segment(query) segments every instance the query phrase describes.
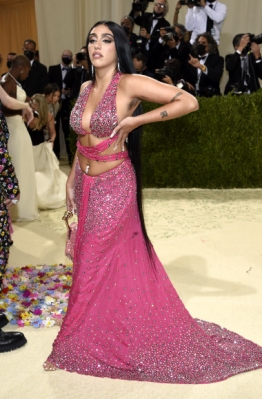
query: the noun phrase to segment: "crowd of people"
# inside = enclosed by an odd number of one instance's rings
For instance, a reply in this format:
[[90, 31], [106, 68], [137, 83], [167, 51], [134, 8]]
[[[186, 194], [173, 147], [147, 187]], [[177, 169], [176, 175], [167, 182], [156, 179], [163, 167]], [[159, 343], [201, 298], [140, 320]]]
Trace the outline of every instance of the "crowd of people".
[[[61, 125], [67, 142], [70, 126], [78, 136], [76, 153], [73, 157], [67, 144], [68, 160], [72, 165], [66, 184], [66, 204], [68, 212], [78, 214], [78, 224], [74, 246], [74, 271], [67, 312], [51, 353], [43, 366], [46, 371], [61, 369], [86, 375], [152, 382], [200, 384], [221, 381], [236, 374], [262, 367], [262, 348], [250, 341], [215, 324], [193, 318], [185, 308], [155, 252], [147, 234], [143, 213], [140, 159], [141, 125], [173, 119], [198, 110], [196, 95], [211, 97], [220, 94], [219, 84], [224, 61], [218, 50], [219, 38], [226, 9], [220, 2], [200, 0], [197, 6], [189, 0], [185, 28], [177, 22], [172, 27], [165, 19], [169, 3], [165, 0], [158, 0], [153, 7], [153, 14], [135, 7], [148, 3], [135, 1], [129, 16], [122, 17], [120, 25], [110, 21], [98, 21], [89, 31], [86, 45], [74, 56], [70, 50], [63, 51], [60, 63], [48, 69], [35, 59], [36, 43], [32, 40], [24, 41], [24, 55], [15, 55], [3, 83], [5, 94], [0, 91], [1, 99], [7, 108], [6, 119], [16, 118], [10, 129], [10, 135], [24, 123], [13, 112], [22, 108], [27, 109], [27, 125], [32, 141], [30, 156], [40, 169], [42, 162], [39, 155], [46, 142], [52, 147], [58, 136], [55, 126]], [[17, 179], [7, 153], [8, 130], [0, 108], [1, 132], [1, 144], [9, 160], [8, 171], [12, 176], [2, 175], [3, 193], [1, 200], [5, 222], [8, 227], [7, 207], [15, 204], [20, 199]], [[245, 48], [249, 45], [254, 68], [259, 68], [261, 63], [259, 45], [247, 35], [241, 35], [235, 42], [236, 54], [225, 59], [232, 68], [239, 56], [241, 69], [250, 61], [243, 61]], [[0, 330], [0, 351], [5, 352], [22, 346], [27, 342], [22, 333], [4, 333]], [[141, 113], [141, 100], [162, 104], [152, 111]], [[6, 247], [3, 251], [2, 278], [8, 257], [10, 233], [6, 237]], [[140, 35], [136, 38], [132, 31], [134, 22], [140, 26]], [[244, 85], [249, 85], [250, 67], [244, 77]], [[187, 86], [185, 91], [176, 85], [182, 79]], [[26, 144], [22, 157], [29, 158], [29, 148]], [[77, 99], [71, 111], [72, 90]], [[0, 329], [6, 322], [5, 318], [0, 315]], [[10, 103], [8, 93], [18, 100]], [[27, 97], [32, 109], [24, 105]], [[237, 77], [231, 72], [232, 85]], [[191, 40], [185, 39], [191, 28]], [[14, 179], [8, 185], [4, 177]], [[61, 93], [61, 107], [56, 106]], [[177, 75], [166, 73], [173, 68]], [[177, 2], [176, 13], [182, 5]], [[38, 154], [34, 160], [34, 149]], [[3, 160], [2, 173], [6, 164]], [[59, 158], [59, 145], [56, 150]], [[207, 29], [203, 31], [204, 21]]]
[[[121, 20], [121, 24], [125, 29], [130, 40], [130, 46], [135, 60], [143, 58], [143, 68], [139, 68], [139, 73], [147, 74], [168, 84], [177, 85], [197, 96], [211, 97], [215, 95], [234, 93], [234, 94], [251, 93], [260, 88], [259, 80], [262, 76], [261, 72], [262, 66], [259, 44], [262, 42], [262, 38], [247, 34], [237, 34], [233, 39], [233, 48], [235, 52], [222, 57], [219, 51], [220, 36], [227, 11], [226, 5], [214, 0], [187, 0], [176, 3], [172, 27], [165, 18], [169, 5], [167, 0], [160, 0], [154, 3], [152, 12], [147, 12], [148, 2], [140, 2], [134, 0], [130, 14]], [[229, 79], [223, 94], [220, 87], [221, 78], [225, 68], [229, 75]], [[182, 6], [186, 6], [187, 10], [184, 25], [177, 20]], [[140, 26], [139, 37], [133, 33], [133, 28], [135, 24]]]
[[[182, 88], [195, 96], [211, 97], [215, 95], [251, 93], [259, 89], [262, 76], [261, 54], [259, 44], [262, 39], [245, 34], [237, 34], [233, 39], [234, 53], [222, 57], [219, 51], [220, 36], [227, 11], [226, 5], [214, 0], [184, 0], [176, 3], [172, 27], [166, 17], [169, 7], [168, 0], [160, 0], [154, 3], [152, 12], [148, 12], [150, 2], [133, 0], [129, 15], [122, 16], [120, 23], [127, 37], [136, 73], [150, 77], [170, 85]], [[7, 57], [7, 66], [10, 70], [2, 77], [4, 89], [13, 97], [29, 99], [36, 94], [44, 94], [46, 90], [50, 90], [50, 85], [56, 85], [56, 89], [45, 96], [50, 111], [53, 116], [55, 132], [51, 138], [53, 150], [58, 160], [61, 158], [61, 147], [65, 148], [69, 165], [72, 165], [74, 155], [70, 143], [70, 116], [72, 105], [77, 98], [82, 84], [90, 79], [92, 75], [87, 62], [87, 50], [85, 45], [75, 54], [70, 50], [63, 50], [59, 63], [48, 68], [39, 61], [35, 40], [29, 39], [23, 42], [23, 52], [28, 62], [23, 61], [20, 55], [10, 52]], [[20, 117], [5, 110], [10, 130], [14, 131], [9, 143], [10, 150], [23, 192], [27, 191], [28, 181], [33, 182], [33, 175], [24, 181], [24, 160], [16, 151], [18, 139], [15, 134], [22, 122]], [[34, 220], [38, 215], [37, 208], [42, 207], [37, 190], [33, 190], [36, 194], [31, 196], [31, 206], [27, 204], [27, 211], [23, 212], [23, 198], [11, 212], [13, 220]], [[22, 141], [28, 155], [26, 170], [32, 170], [33, 152], [29, 145], [28, 139]], [[221, 91], [220, 84], [225, 66], [229, 77], [223, 94]], [[177, 21], [181, 7], [187, 7], [184, 25]], [[58, 92], [60, 98], [54, 106], [49, 96], [57, 96]], [[139, 35], [134, 33], [134, 25], [139, 26]], [[47, 134], [44, 140], [51, 141]], [[26, 135], [26, 128], [22, 129]], [[43, 126], [43, 131], [48, 129]]]

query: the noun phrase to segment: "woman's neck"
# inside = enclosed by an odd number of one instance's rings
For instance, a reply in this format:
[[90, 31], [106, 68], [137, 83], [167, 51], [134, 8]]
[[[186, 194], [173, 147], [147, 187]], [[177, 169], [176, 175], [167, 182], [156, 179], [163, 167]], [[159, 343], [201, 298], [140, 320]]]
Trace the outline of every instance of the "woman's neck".
[[104, 70], [103, 70], [100, 69], [95, 71], [95, 76], [94, 87], [98, 89], [108, 85], [111, 81], [116, 72], [116, 69]]

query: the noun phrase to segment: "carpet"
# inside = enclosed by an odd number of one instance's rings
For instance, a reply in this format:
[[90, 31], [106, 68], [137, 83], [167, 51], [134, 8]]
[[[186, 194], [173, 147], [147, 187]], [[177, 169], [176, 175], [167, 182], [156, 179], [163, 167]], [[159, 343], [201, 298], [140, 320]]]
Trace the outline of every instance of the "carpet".
[[68, 266], [60, 264], [58, 265], [36, 265], [38, 266], [28, 265], [21, 268], [7, 269], [3, 283], [2, 293], [0, 295], [0, 313], [4, 312], [12, 325], [18, 325], [19, 327], [30, 326], [37, 328], [44, 327], [51, 327], [60, 322], [63, 318], [67, 310], [67, 305], [72, 279], [72, 265]]

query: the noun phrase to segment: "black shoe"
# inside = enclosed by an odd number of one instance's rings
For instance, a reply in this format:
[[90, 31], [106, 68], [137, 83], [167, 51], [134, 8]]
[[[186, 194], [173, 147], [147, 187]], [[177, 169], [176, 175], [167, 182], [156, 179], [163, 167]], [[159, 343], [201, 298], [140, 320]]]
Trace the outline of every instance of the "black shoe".
[[11, 351], [19, 348], [25, 345], [27, 341], [23, 334], [19, 332], [3, 332], [0, 328], [0, 353]]
[[0, 314], [0, 329], [2, 328], [9, 323], [9, 321], [5, 315], [6, 314]]

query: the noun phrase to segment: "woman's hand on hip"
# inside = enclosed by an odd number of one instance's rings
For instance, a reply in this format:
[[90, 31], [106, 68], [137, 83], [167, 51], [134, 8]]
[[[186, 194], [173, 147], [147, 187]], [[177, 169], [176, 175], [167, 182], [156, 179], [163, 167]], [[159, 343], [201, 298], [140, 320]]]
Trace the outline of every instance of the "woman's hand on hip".
[[130, 116], [123, 119], [114, 130], [110, 137], [114, 137], [118, 133], [118, 137], [115, 143], [115, 145], [114, 149], [116, 149], [120, 143], [123, 152], [124, 148], [124, 145], [129, 133], [138, 127], [135, 117]]

